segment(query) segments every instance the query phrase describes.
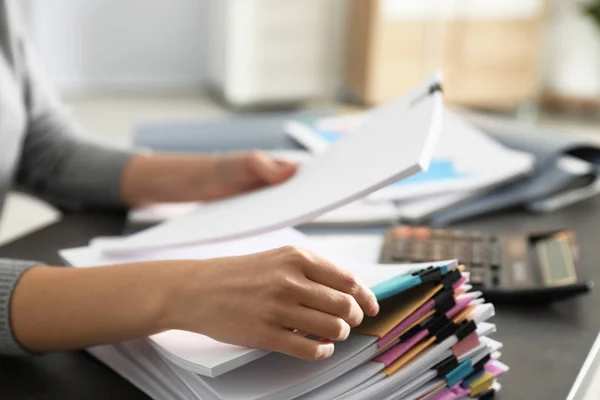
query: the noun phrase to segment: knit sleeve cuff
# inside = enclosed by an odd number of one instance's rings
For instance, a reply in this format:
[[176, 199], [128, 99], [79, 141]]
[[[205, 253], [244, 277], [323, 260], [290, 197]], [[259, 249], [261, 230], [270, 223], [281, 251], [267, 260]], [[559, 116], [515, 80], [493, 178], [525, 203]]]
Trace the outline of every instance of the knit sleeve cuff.
[[40, 262], [32, 261], [4, 259], [0, 259], [0, 355], [29, 355], [33, 354], [22, 347], [17, 341], [13, 333], [10, 313], [12, 296], [16, 285], [25, 271], [34, 266], [43, 265]]

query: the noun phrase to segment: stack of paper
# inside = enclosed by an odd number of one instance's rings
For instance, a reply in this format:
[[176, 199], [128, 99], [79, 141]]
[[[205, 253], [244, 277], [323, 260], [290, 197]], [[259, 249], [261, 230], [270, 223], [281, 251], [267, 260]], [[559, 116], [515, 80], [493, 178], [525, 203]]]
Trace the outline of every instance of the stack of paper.
[[380, 315], [365, 320], [346, 340], [336, 343], [333, 357], [319, 361], [306, 361], [267, 351], [230, 345], [196, 333], [171, 330], [138, 340], [90, 348], [91, 353], [155, 399], [347, 399], [413, 399], [436, 398], [452, 399], [487, 396], [499, 388], [496, 378], [509, 369], [499, 361], [501, 344], [487, 337], [497, 329], [490, 321], [495, 309], [468, 285], [468, 276], [455, 261], [410, 265], [381, 265], [366, 257], [372, 248], [372, 240], [363, 248], [343, 239], [334, 245], [309, 238], [292, 228], [329, 212], [336, 212], [388, 185], [427, 170], [440, 132], [442, 107], [439, 80], [435, 78], [415, 88], [402, 99], [374, 109], [358, 131], [333, 144], [301, 166], [299, 172], [286, 183], [240, 196], [207, 204], [141, 232], [125, 238], [100, 238], [86, 247], [63, 250], [60, 254], [66, 263], [77, 268], [153, 260], [188, 259], [197, 260], [254, 253], [287, 245], [303, 246], [354, 273], [373, 290], [380, 303]]
[[496, 378], [509, 369], [499, 361], [501, 344], [489, 337], [497, 327], [488, 321], [494, 316], [494, 307], [469, 287], [467, 274], [454, 261], [408, 265], [383, 265], [343, 261], [348, 258], [347, 252], [334, 250], [292, 229], [288, 228], [256, 236], [213, 244], [196, 245], [126, 256], [108, 256], [102, 249], [108, 243], [119, 239], [106, 240], [86, 247], [61, 251], [61, 257], [70, 265], [80, 268], [134, 261], [169, 259], [201, 259], [230, 255], [241, 255], [289, 244], [311, 248], [358, 275], [370, 286], [380, 301], [380, 314], [376, 317], [367, 319], [344, 341], [336, 343], [334, 355], [325, 361], [306, 361], [275, 353], [229, 345], [192, 332], [166, 331], [148, 338], [88, 349], [91, 353], [155, 399], [347, 399], [402, 399], [475, 397], [498, 389]]

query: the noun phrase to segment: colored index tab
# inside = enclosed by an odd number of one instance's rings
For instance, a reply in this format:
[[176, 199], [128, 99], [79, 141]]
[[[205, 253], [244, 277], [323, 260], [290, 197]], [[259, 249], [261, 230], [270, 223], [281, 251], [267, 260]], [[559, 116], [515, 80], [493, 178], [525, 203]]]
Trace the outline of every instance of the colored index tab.
[[468, 316], [476, 307], [476, 305], [472, 305], [467, 307], [457, 314], [453, 319], [456, 324], [460, 323], [466, 320]]
[[419, 285], [422, 283], [420, 276], [416, 275], [399, 275], [373, 287], [372, 290], [376, 297], [378, 301], [381, 301], [402, 292]]
[[359, 326], [355, 328], [355, 332], [365, 335], [378, 337], [380, 339], [388, 333], [400, 323], [409, 317], [420, 307], [432, 298], [442, 287], [442, 285], [433, 286], [431, 285], [424, 285], [398, 295], [380, 304], [380, 312], [376, 317], [370, 318], [366, 318]]
[[472, 398], [483, 392], [491, 389], [495, 378], [494, 374], [486, 371], [481, 377], [474, 381], [469, 385], [471, 389], [471, 393], [470, 394]]
[[426, 320], [431, 317], [435, 314], [435, 310], [431, 310], [426, 314], [402, 331], [392, 336], [387, 335], [378, 342], [378, 345], [381, 346], [379, 350], [385, 350], [388, 345], [398, 339], [401, 339], [402, 341], [407, 340], [411, 337], [421, 329], [420, 325]]
[[390, 376], [392, 375], [430, 346], [433, 342], [434, 344], [435, 338], [428, 338], [419, 343], [390, 365], [386, 367], [383, 371], [386, 375]]
[[476, 332], [472, 332], [465, 338], [461, 340], [456, 344], [452, 348], [453, 353], [457, 358], [480, 345], [479, 337]]
[[473, 373], [462, 382], [461, 385], [462, 388], [466, 388], [470, 386], [469, 385], [481, 377], [482, 377], [485, 372], [486, 371], [482, 370], [481, 371]]
[[404, 342], [402, 342], [392, 347], [374, 359], [374, 361], [380, 362], [387, 366], [391, 364], [396, 360], [407, 352], [428, 335], [427, 330], [423, 330]]
[[459, 366], [446, 375], [446, 379], [449, 387], [451, 387], [457, 384], [462, 380], [473, 372], [473, 368], [470, 359], [468, 359], [459, 364]]
[[407, 332], [414, 326], [424, 320], [423, 316], [431, 316], [437, 311], [444, 312], [453, 307], [455, 303], [455, 301], [452, 290], [447, 289], [442, 289], [429, 300], [417, 309], [417, 310], [391, 330], [383, 337], [378, 342], [379, 347], [384, 347], [392, 341], [403, 336]]

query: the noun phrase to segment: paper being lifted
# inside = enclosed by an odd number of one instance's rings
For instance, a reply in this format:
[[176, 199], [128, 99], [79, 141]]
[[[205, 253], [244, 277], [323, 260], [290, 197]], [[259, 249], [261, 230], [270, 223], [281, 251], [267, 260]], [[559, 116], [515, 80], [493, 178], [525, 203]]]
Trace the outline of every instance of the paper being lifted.
[[102, 250], [108, 254], [118, 254], [133, 253], [152, 249], [222, 241], [245, 237], [301, 224], [339, 207], [364, 197], [385, 186], [428, 169], [441, 127], [443, 108], [440, 77], [436, 75], [412, 89], [404, 96], [392, 102], [374, 108], [360, 131], [334, 143], [328, 149], [300, 167], [297, 173], [285, 183], [227, 199], [208, 203], [192, 214], [170, 220], [164, 223], [131, 236], [122, 241], [106, 245]]

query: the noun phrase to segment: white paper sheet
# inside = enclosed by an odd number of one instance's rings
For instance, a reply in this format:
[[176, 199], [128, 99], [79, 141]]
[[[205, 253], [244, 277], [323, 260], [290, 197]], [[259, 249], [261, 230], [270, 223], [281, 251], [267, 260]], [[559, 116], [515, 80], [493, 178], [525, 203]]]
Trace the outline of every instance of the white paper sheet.
[[298, 173], [285, 183], [256, 191], [248, 194], [210, 203], [197, 212], [165, 223], [133, 235], [123, 242], [107, 247], [105, 251], [114, 254], [141, 251], [154, 248], [213, 242], [237, 238], [297, 225], [315, 218], [320, 215], [361, 198], [389, 184], [424, 170], [428, 167], [440, 129], [443, 109], [441, 92], [435, 91], [428, 95], [433, 84], [440, 84], [439, 78], [435, 77], [419, 85], [400, 99], [373, 110], [362, 131], [337, 142], [327, 150], [299, 168]]

